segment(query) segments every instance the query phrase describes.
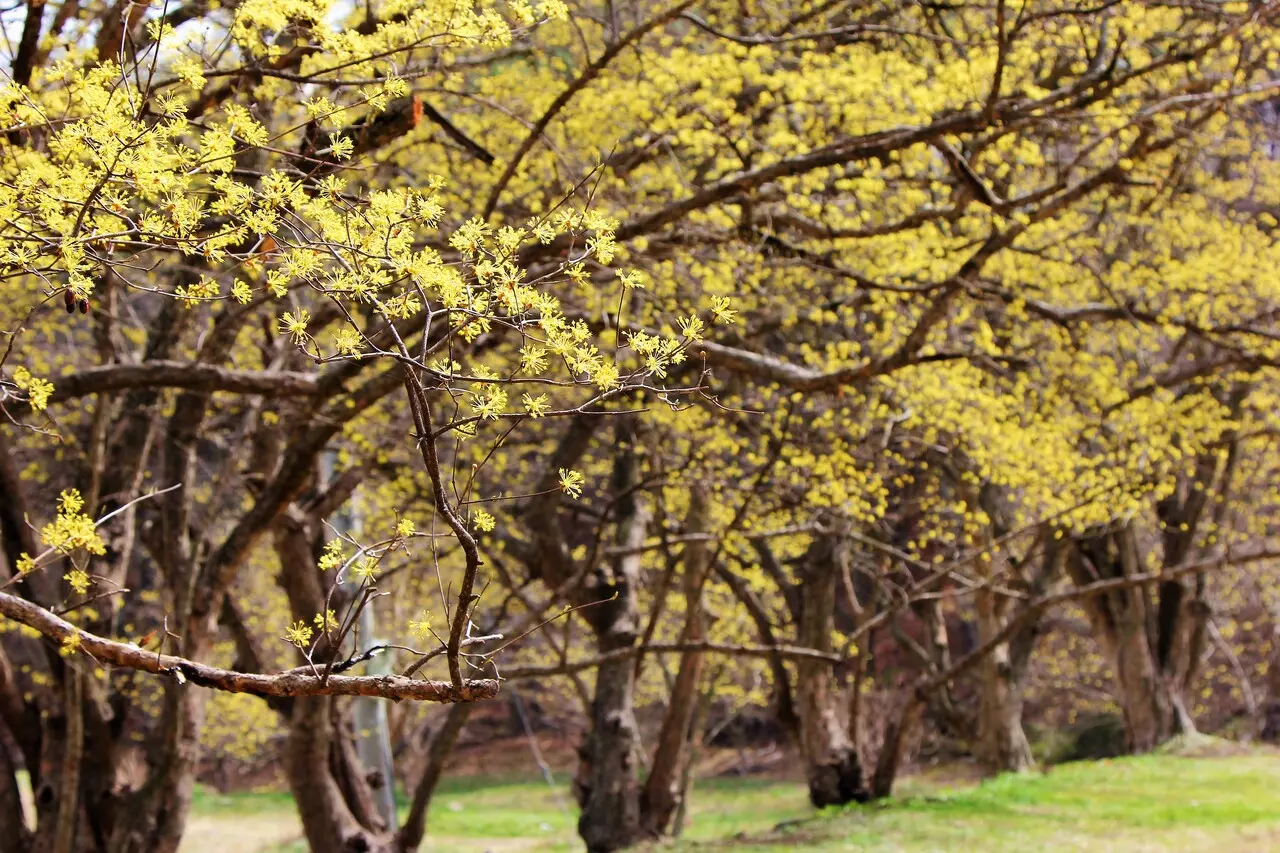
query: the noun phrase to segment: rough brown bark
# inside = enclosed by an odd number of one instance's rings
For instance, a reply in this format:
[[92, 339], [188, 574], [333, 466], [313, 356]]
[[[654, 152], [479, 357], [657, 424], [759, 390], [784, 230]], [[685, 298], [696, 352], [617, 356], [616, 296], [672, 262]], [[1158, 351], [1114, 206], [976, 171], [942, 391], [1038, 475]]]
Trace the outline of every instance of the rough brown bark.
[[886, 730], [884, 740], [873, 775], [869, 794], [870, 798], [881, 799], [890, 797], [895, 782], [905, 761], [910, 739], [925, 709], [927, 703], [918, 693], [914, 692], [909, 696], [899, 716], [890, 723]]
[[330, 757], [332, 742], [331, 700], [326, 697], [307, 697], [295, 701], [285, 750], [284, 765], [309, 847], [313, 851], [373, 850], [368, 832], [355, 821], [331, 770]]
[[[796, 666], [796, 708], [799, 721], [799, 746], [805, 765], [810, 801], [817, 807], [865, 801], [868, 797], [857, 749], [841, 716], [842, 697], [836, 685], [833, 669], [829, 664], [812, 660], [798, 660]], [[817, 538], [806, 555], [798, 640], [801, 645], [824, 652], [831, 651], [837, 592], [842, 574], [842, 561], [848, 559], [847, 545], [832, 537]]]
[[[345, 729], [340, 709], [327, 697], [308, 697], [295, 700], [289, 720], [289, 735], [286, 750], [286, 773], [311, 851], [375, 849], [385, 842], [381, 837], [382, 827], [358, 757]], [[292, 619], [306, 622], [326, 609], [325, 588], [314, 554], [322, 521], [293, 505], [280, 519], [273, 534], [281, 569], [277, 581], [287, 595]], [[332, 640], [321, 637], [313, 654], [318, 661], [327, 661], [336, 655]]]
[[[1002, 640], [1002, 633], [1019, 614], [1015, 611], [1020, 602], [989, 586], [974, 594], [980, 647], [990, 646], [991, 652], [982, 661], [977, 747], [977, 755], [988, 773], [1022, 772], [1035, 766], [1030, 744], [1022, 727], [1023, 687], [1031, 655], [1039, 633], [1040, 615], [1036, 613], [1023, 616], [1024, 621], [1015, 633]], [[1041, 597], [1060, 569], [1064, 550], [1053, 530], [1046, 526], [1021, 559], [1010, 563], [1023, 591]], [[985, 506], [992, 519], [999, 519], [993, 531], [1000, 537], [1007, 535], [1008, 529], [994, 495], [990, 495]], [[1044, 553], [1033, 561], [1028, 556], [1042, 545]]]
[[[634, 668], [629, 656], [609, 660], [598, 668], [588, 735], [580, 751], [581, 760], [574, 786], [582, 809], [577, 827], [589, 853], [608, 853], [635, 844], [641, 837], [639, 795], [636, 761], [641, 746], [639, 729], [634, 712]], [[600, 567], [587, 583], [596, 599], [613, 598], [584, 612], [597, 638], [598, 651], [603, 654], [631, 648], [639, 635], [640, 625], [636, 599], [641, 561], [641, 550], [648, 524], [648, 510], [638, 502], [632, 489], [638, 478], [638, 459], [631, 445], [634, 439], [633, 422], [627, 417], [618, 421], [613, 487], [617, 500], [617, 544], [628, 552], [616, 559], [611, 567]]]
[[83, 692], [84, 674], [74, 667], [68, 667], [65, 680], [66, 733], [59, 776], [59, 802], [52, 849], [54, 853], [72, 853], [75, 847], [76, 833], [80, 820], [79, 794], [81, 767], [84, 753]]

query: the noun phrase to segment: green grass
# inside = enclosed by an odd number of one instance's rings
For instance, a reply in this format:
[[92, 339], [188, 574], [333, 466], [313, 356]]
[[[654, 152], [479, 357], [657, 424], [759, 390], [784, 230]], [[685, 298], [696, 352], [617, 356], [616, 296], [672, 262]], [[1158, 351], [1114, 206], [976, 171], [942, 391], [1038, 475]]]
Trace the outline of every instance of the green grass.
[[[1164, 756], [1150, 756], [1104, 762], [1063, 765], [1044, 775], [1006, 776], [969, 789], [895, 800], [882, 805], [834, 810], [749, 839], [753, 853], [796, 850], [821, 851], [934, 851], [969, 850], [984, 853], [1011, 851], [1107, 850], [1111, 851], [1262, 850], [1280, 846], [1280, 759], [1258, 756], [1227, 759], [1195, 759]], [[717, 846], [739, 848], [746, 839], [738, 838]]]
[[[1048, 773], [1001, 777], [981, 785], [949, 789], [908, 779], [903, 796], [884, 804], [814, 812], [808, 807], [802, 786], [792, 782], [725, 779], [702, 780], [695, 788], [690, 822], [679, 842], [662, 846], [676, 852], [748, 850], [752, 853], [866, 851], [902, 853], [1100, 850], [1138, 853], [1211, 849], [1239, 853], [1280, 848], [1280, 757], [1261, 755], [1226, 758], [1188, 758], [1162, 755], [1059, 766]], [[554, 792], [540, 781], [471, 778], [446, 781], [439, 791], [429, 819], [429, 851], [492, 851], [502, 853], [579, 850], [567, 791]], [[223, 828], [240, 827], [261, 841], [236, 847], [237, 851], [303, 851], [289, 798], [282, 794], [241, 794], [223, 798], [202, 791], [194, 804], [193, 819], [216, 845], [210, 847], [193, 837], [183, 853], [227, 849]], [[275, 825], [274, 837], [260, 830]]]

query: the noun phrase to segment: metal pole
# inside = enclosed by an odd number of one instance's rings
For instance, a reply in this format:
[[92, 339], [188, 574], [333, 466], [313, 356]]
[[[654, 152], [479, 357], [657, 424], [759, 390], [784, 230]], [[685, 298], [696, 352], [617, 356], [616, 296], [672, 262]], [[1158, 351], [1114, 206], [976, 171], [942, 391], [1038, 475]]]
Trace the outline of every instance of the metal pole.
[[[381, 781], [372, 791], [380, 814], [390, 830], [398, 828], [394, 792], [394, 770], [385, 700], [373, 697], [356, 697], [353, 701], [357, 754], [363, 766], [368, 770], [376, 772]], [[339, 533], [361, 538], [361, 522], [358, 504], [354, 497], [335, 514], [330, 522]], [[358, 619], [358, 637], [363, 648], [350, 650], [356, 654], [385, 641], [376, 637], [376, 618], [372, 599], [362, 611]], [[393, 670], [391, 652], [383, 651], [364, 666], [367, 674], [375, 675], [390, 674]], [[336, 453], [327, 450], [322, 457], [323, 477], [327, 483], [332, 480], [336, 461]], [[349, 582], [343, 586], [350, 597], [356, 595], [360, 584]]]

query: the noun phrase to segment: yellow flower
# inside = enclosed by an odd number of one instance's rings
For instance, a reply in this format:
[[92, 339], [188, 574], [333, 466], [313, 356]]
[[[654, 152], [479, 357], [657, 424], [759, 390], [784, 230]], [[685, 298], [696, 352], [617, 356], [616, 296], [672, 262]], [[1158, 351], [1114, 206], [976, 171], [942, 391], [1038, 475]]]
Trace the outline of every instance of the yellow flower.
[[521, 352], [521, 370], [525, 372], [538, 372], [546, 368], [547, 364], [546, 351], [539, 347], [533, 346], [524, 348]]
[[334, 538], [328, 542], [318, 562], [318, 566], [322, 571], [326, 571], [336, 568], [341, 565], [344, 559], [343, 552], [343, 540]]
[[378, 558], [371, 556], [365, 556], [354, 564], [351, 569], [351, 573], [353, 578], [359, 581], [372, 580], [376, 578], [378, 574]]
[[547, 396], [546, 394], [539, 394], [536, 398], [526, 393], [522, 395], [522, 401], [529, 416], [535, 419], [544, 415], [550, 408]]
[[87, 592], [92, 583], [91, 578], [83, 569], [75, 568], [63, 576], [69, 583], [75, 592], [82, 595]]
[[618, 273], [618, 279], [625, 289], [629, 290], [634, 288], [639, 289], [644, 289], [644, 275], [640, 271], [634, 270], [632, 271], [625, 271]]
[[102, 555], [106, 552], [105, 544], [96, 532], [94, 520], [80, 512], [83, 507], [83, 500], [78, 491], [73, 489], [61, 493], [59, 514], [54, 521], [46, 525], [41, 532], [42, 541], [47, 545], [66, 555], [77, 548], [83, 548], [91, 553]]
[[363, 342], [359, 333], [354, 329], [347, 327], [341, 327], [333, 332], [333, 339], [334, 347], [338, 354], [347, 356], [359, 354], [363, 348]]
[[420, 640], [425, 640], [431, 638], [431, 623], [429, 614], [426, 610], [422, 610], [420, 616], [416, 619], [409, 620], [409, 629], [411, 634], [416, 638]]
[[496, 525], [496, 519], [490, 514], [483, 510], [475, 510], [473, 514], [473, 522], [476, 528], [482, 531], [487, 532], [492, 531]]
[[285, 332], [291, 335], [294, 343], [299, 345], [304, 343], [306, 339], [306, 330], [311, 317], [310, 313], [307, 309], [303, 308], [298, 311], [296, 315], [291, 312], [284, 313], [281, 319]]
[[286, 629], [285, 634], [285, 639], [300, 649], [304, 648], [310, 641], [314, 633], [312, 629], [303, 622], [299, 620]]
[[338, 161], [349, 159], [352, 155], [354, 151], [354, 142], [348, 137], [343, 137], [337, 134], [333, 134], [330, 138], [331, 143], [330, 154]]
[[695, 315], [691, 315], [686, 319], [679, 320], [680, 330], [682, 335], [692, 341], [696, 341], [700, 340], [705, 330], [705, 325], [701, 319]]
[[28, 400], [33, 410], [42, 411], [47, 407], [48, 401], [54, 390], [54, 386], [47, 381], [34, 377], [25, 367], [17, 367], [13, 373], [13, 380], [16, 385], [27, 392]]
[[472, 406], [475, 412], [483, 419], [497, 419], [505, 410], [508, 400], [508, 395], [505, 389], [497, 385], [485, 385], [472, 394]]
[[63, 657], [70, 657], [80, 650], [82, 638], [79, 632], [73, 631], [64, 638], [61, 644], [60, 653]]
[[312, 620], [317, 629], [323, 632], [328, 632], [338, 627], [338, 622], [333, 610], [328, 609], [322, 614], [317, 613]]
[[731, 301], [728, 297], [713, 296], [711, 300], [712, 304], [712, 312], [715, 321], [720, 323], [731, 324], [736, 322], [737, 315], [738, 311], [730, 309]]
[[581, 496], [582, 490], [585, 479], [584, 475], [577, 471], [561, 468], [559, 471], [559, 484], [562, 491], [575, 499]]

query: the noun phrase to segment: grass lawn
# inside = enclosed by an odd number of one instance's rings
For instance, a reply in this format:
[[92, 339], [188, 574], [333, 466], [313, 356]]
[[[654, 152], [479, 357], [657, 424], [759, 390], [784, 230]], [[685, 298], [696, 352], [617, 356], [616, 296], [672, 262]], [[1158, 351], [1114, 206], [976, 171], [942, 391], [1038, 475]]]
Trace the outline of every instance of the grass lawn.
[[[662, 846], [675, 852], [746, 850], [756, 853], [859, 851], [1001, 853], [1005, 851], [1114, 851], [1156, 853], [1207, 850], [1240, 853], [1280, 849], [1280, 756], [1252, 755], [1223, 758], [1192, 758], [1164, 755], [1058, 766], [1046, 774], [1004, 777], [979, 785], [947, 789], [927, 780], [907, 780], [899, 797], [882, 805], [812, 812], [801, 786], [793, 782], [723, 779], [699, 781], [694, 794], [691, 820], [679, 842]], [[426, 850], [507, 853], [579, 850], [567, 791], [552, 791], [545, 783], [472, 777], [445, 782], [430, 815]], [[225, 797], [201, 791], [196, 798], [191, 829], [182, 852], [292, 853], [305, 850], [289, 798], [282, 794], [241, 794]]]

